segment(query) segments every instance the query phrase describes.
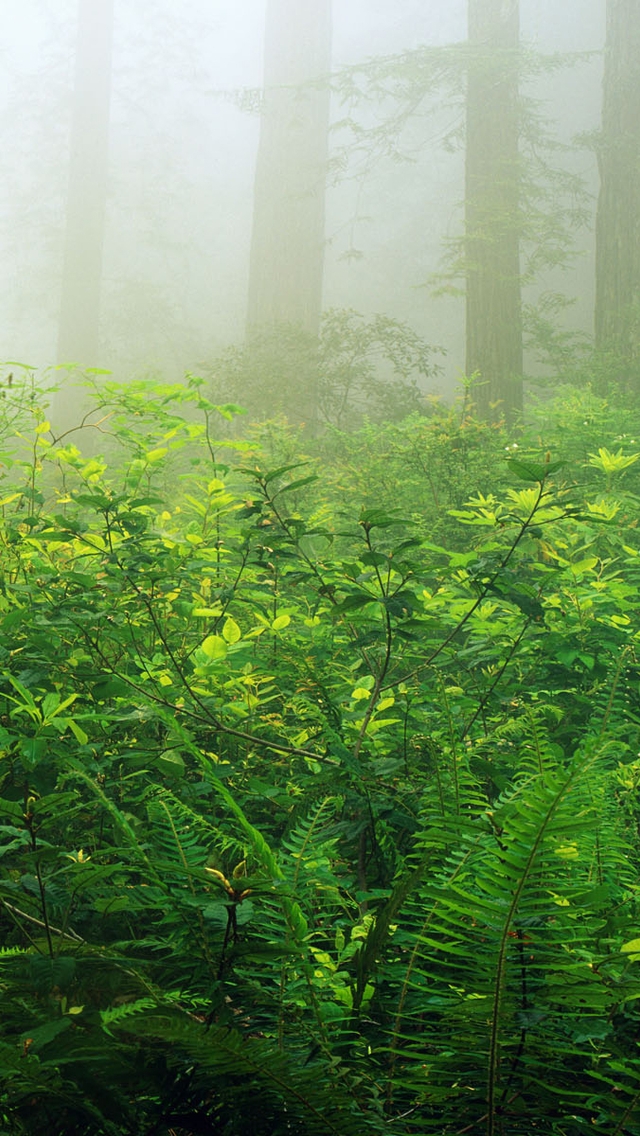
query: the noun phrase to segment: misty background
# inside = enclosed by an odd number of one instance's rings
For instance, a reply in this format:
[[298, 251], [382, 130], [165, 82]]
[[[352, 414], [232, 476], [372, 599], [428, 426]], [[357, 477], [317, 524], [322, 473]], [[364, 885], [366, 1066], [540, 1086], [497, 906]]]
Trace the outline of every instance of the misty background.
[[[266, 0], [117, 1], [115, 5], [99, 358], [56, 360], [68, 188], [78, 9], [77, 0], [24, 0], [5, 21], [0, 69], [4, 172], [0, 182], [0, 233], [3, 269], [0, 290], [4, 358], [43, 368], [61, 361], [109, 368], [122, 378], [135, 374], [178, 379], [186, 369], [198, 370], [228, 345], [241, 342], [245, 332], [256, 161], [261, 117], [246, 108], [262, 85]], [[379, 313], [408, 322], [426, 341], [446, 351], [436, 386], [449, 395], [464, 367], [464, 303], [460, 293], [434, 296], [430, 282], [441, 266], [445, 242], [459, 236], [463, 225], [464, 155], [460, 134], [464, 119], [464, 95], [418, 108], [400, 139], [401, 160], [388, 156], [374, 162], [355, 151], [327, 188], [323, 306]], [[599, 128], [605, 17], [605, 0], [523, 0], [522, 42], [540, 52], [587, 53], [570, 65], [527, 81], [526, 93], [535, 96], [552, 134], [571, 146], [557, 159], [582, 178], [589, 194], [585, 222], [574, 234], [576, 260], [567, 270], [550, 270], [534, 289], [561, 291], [572, 301], [562, 314], [568, 328], [592, 334], [594, 222], [598, 183], [596, 159], [590, 147], [573, 141]], [[333, 7], [332, 71], [421, 46], [461, 43], [466, 37], [466, 0], [336, 0]], [[369, 126], [385, 117], [384, 106], [348, 110]], [[349, 143], [343, 130], [330, 133], [330, 156]], [[333, 124], [344, 118], [346, 109], [335, 91], [330, 108]]]

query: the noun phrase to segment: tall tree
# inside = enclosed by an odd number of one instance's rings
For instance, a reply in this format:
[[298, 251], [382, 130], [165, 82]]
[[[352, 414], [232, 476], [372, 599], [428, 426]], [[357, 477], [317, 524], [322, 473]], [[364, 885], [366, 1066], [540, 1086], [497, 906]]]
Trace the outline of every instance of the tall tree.
[[66, 227], [57, 361], [94, 365], [98, 364], [99, 320], [106, 205], [114, 0], [79, 0], [75, 78], [70, 141], [70, 171], [66, 215]]
[[522, 382], [523, 360], [520, 257], [520, 186], [518, 53], [519, 45], [519, 0], [468, 0], [469, 55], [466, 110], [465, 240], [466, 288], [466, 374], [480, 374], [480, 382], [476, 390], [476, 407], [483, 418], [515, 420], [522, 407]]
[[330, 98], [328, 81], [331, 59], [331, 0], [268, 0], [265, 38], [264, 99], [256, 174], [248, 307], [249, 331], [283, 322], [296, 324], [314, 336], [318, 331], [321, 313], [325, 217], [325, 194]]
[[601, 180], [596, 225], [596, 296], [595, 327], [597, 348], [615, 353], [622, 364], [640, 361], [640, 0], [607, 0], [607, 31], [604, 74], [602, 128], [598, 153]]

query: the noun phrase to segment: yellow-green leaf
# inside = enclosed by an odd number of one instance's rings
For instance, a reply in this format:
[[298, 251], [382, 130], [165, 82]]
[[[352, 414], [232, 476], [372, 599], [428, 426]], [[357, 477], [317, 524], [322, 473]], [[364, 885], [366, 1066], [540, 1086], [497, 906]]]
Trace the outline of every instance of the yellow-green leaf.
[[291, 617], [286, 614], [277, 617], [277, 618], [272, 621], [271, 626], [272, 629], [277, 631], [283, 629], [289, 625], [291, 621]]
[[168, 451], [167, 447], [161, 447], [148, 451], [145, 456], [146, 460], [149, 464], [151, 464], [158, 462], [166, 455]]
[[241, 631], [237, 623], [233, 618], [229, 617], [226, 620], [223, 627], [222, 634], [225, 641], [229, 644], [233, 644], [239, 641], [241, 637]]
[[390, 725], [399, 723], [400, 719], [392, 718], [374, 718], [369, 723], [366, 731], [368, 735], [374, 735], [380, 730]]
[[365, 688], [361, 686], [355, 688], [351, 694], [351, 698], [356, 701], [358, 701], [370, 698], [370, 691]]
[[585, 558], [580, 561], [571, 564], [571, 569], [574, 574], [579, 575], [592, 571], [598, 565], [598, 558], [594, 556]]
[[77, 741], [81, 745], [86, 745], [88, 742], [88, 736], [82, 728], [72, 719], [68, 719], [68, 725]]
[[377, 713], [384, 711], [393, 706], [395, 702], [395, 697], [389, 695], [389, 697], [382, 699], [377, 706]]
[[555, 854], [563, 859], [575, 859], [579, 858], [579, 851], [577, 845], [574, 843], [569, 843], [565, 844], [559, 845], [554, 849]]
[[221, 636], [215, 635], [206, 637], [201, 646], [204, 653], [212, 660], [220, 660], [225, 658], [227, 653], [227, 642]]

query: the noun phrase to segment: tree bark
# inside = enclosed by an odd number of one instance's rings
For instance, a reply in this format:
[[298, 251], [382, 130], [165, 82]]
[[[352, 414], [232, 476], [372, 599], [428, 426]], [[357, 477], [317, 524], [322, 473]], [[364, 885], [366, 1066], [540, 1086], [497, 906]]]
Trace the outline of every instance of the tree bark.
[[98, 365], [100, 304], [106, 207], [114, 0], [79, 0], [76, 62], [70, 145], [70, 166], [57, 360], [61, 363], [77, 362], [84, 366]]
[[618, 358], [619, 378], [624, 382], [628, 372], [626, 365], [640, 360], [640, 0], [608, 0], [603, 98], [602, 129], [598, 151], [600, 182], [596, 227], [596, 287], [595, 328], [597, 349], [611, 353]]
[[325, 225], [325, 195], [330, 99], [328, 79], [331, 61], [331, 0], [268, 0], [265, 46], [264, 102], [256, 173], [248, 307], [248, 331], [284, 322], [295, 324], [317, 336], [321, 315]]
[[466, 376], [480, 375], [474, 394], [478, 415], [487, 420], [516, 420], [522, 408], [522, 382], [523, 360], [521, 300], [519, 186], [520, 181], [518, 52], [519, 44], [519, 0], [468, 0], [469, 63], [467, 92], [465, 206], [466, 307]]

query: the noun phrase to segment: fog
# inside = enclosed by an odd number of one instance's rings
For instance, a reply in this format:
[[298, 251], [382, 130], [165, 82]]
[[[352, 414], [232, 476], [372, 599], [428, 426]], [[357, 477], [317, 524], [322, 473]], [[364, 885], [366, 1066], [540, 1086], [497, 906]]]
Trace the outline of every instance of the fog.
[[[96, 358], [67, 358], [63, 361], [114, 369], [118, 375], [157, 374], [176, 379], [188, 368], [198, 369], [229, 344], [241, 342], [245, 332], [255, 172], [261, 117], [245, 109], [262, 85], [265, 0], [185, 0], [181, 3], [115, 0], [115, 13], [99, 343]], [[463, 223], [464, 157], [460, 136], [465, 110], [461, 98], [425, 99], [398, 138], [401, 157], [368, 161], [357, 151], [327, 184], [323, 305], [403, 319], [429, 343], [447, 351], [438, 387], [449, 394], [464, 366], [464, 305], [460, 294], [433, 295], [432, 279], [441, 269], [445, 242], [459, 237]], [[0, 290], [4, 357], [42, 368], [56, 363], [64, 256], [78, 0], [24, 0], [5, 23], [1, 70], [4, 175], [0, 182], [0, 235], [4, 270]], [[566, 144], [599, 126], [605, 0], [524, 0], [521, 6], [522, 40], [540, 52], [593, 53], [551, 75], [543, 73], [525, 83], [554, 134]], [[375, 57], [465, 41], [467, 4], [460, 0], [336, 0], [333, 7], [333, 72]], [[564, 271], [548, 270], [531, 288], [564, 292], [572, 302], [563, 316], [567, 326], [591, 334], [593, 302], [593, 236], [597, 172], [593, 153], [582, 144], [556, 158], [582, 177], [591, 196], [584, 225], [575, 232], [576, 263]], [[347, 110], [369, 127], [384, 120], [390, 106], [369, 104]], [[348, 131], [330, 133], [330, 152], [349, 145]], [[333, 122], [343, 119], [346, 109], [334, 92], [330, 110]]]

